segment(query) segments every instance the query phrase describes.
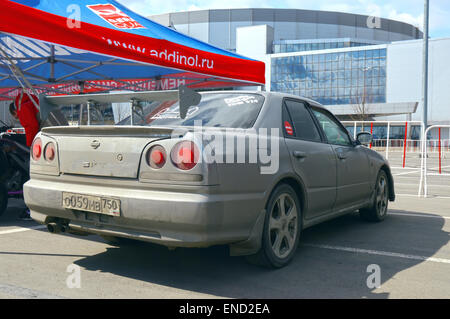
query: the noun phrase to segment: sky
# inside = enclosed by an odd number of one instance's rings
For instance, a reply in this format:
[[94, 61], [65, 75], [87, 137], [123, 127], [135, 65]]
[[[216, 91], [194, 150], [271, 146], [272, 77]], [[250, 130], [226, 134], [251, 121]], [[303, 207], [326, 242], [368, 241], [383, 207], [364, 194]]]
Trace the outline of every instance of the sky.
[[[409, 23], [423, 29], [424, 11], [424, 0], [308, 0], [195, 0], [117, 0], [132, 10], [144, 16], [173, 12], [207, 9], [252, 8], [284, 8], [318, 10], [343, 12], [368, 15], [391, 19]], [[450, 37], [450, 0], [430, 0], [430, 36], [433, 38]]]

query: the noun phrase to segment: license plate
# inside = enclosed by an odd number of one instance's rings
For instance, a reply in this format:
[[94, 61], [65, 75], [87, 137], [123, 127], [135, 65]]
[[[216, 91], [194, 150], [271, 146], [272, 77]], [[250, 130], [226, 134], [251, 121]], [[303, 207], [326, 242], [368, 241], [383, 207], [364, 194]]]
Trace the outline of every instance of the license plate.
[[62, 200], [63, 208], [84, 211], [113, 216], [121, 216], [121, 201], [118, 199], [103, 197], [70, 193], [63, 193], [63, 198]]

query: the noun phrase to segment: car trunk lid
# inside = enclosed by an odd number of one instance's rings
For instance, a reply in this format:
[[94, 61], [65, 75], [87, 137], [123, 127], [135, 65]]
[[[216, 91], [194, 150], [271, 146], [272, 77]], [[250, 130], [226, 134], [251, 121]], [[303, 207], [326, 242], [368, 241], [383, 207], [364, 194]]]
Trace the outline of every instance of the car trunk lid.
[[163, 139], [170, 138], [172, 129], [168, 128], [132, 127], [110, 127], [104, 126], [98, 127], [90, 126], [80, 127], [55, 127], [43, 129], [42, 133], [47, 134], [56, 140], [59, 152], [60, 172], [64, 174], [70, 174], [108, 177], [127, 178], [137, 178], [143, 150], [149, 143]]

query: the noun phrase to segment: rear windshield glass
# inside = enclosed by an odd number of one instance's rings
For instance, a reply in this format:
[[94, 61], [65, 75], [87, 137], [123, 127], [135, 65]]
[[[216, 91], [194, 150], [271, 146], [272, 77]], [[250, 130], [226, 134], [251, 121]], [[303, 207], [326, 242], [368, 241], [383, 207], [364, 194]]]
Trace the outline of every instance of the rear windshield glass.
[[181, 126], [189, 126], [200, 125], [208, 127], [247, 128], [251, 128], [254, 124], [259, 114], [264, 102], [264, 96], [257, 94], [208, 93], [210, 94], [203, 94], [200, 104], [196, 106], [191, 106], [185, 119], [180, 119], [179, 105], [178, 101], [154, 102], [141, 102], [139, 106], [133, 108], [133, 121], [132, 123], [128, 112], [128, 117], [115, 124], [119, 125], [154, 126], [164, 126], [168, 125]]

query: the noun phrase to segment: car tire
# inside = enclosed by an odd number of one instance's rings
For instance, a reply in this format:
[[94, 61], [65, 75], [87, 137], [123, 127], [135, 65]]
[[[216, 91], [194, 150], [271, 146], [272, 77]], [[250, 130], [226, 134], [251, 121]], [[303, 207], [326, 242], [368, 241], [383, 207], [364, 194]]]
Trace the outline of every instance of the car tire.
[[302, 218], [300, 202], [296, 193], [292, 187], [286, 184], [282, 184], [275, 189], [270, 198], [266, 207], [266, 213], [262, 239], [261, 247], [258, 253], [247, 257], [247, 261], [253, 264], [273, 269], [283, 268], [291, 262], [298, 247], [302, 224]]
[[4, 185], [0, 183], [0, 216], [3, 215], [7, 208], [8, 202], [8, 194], [7, 190]]
[[389, 184], [387, 175], [384, 170], [381, 170], [378, 175], [377, 180], [374, 191], [374, 197], [373, 202], [371, 206], [360, 210], [360, 215], [363, 220], [373, 222], [381, 222], [385, 220], [387, 216], [388, 211], [389, 199]]

